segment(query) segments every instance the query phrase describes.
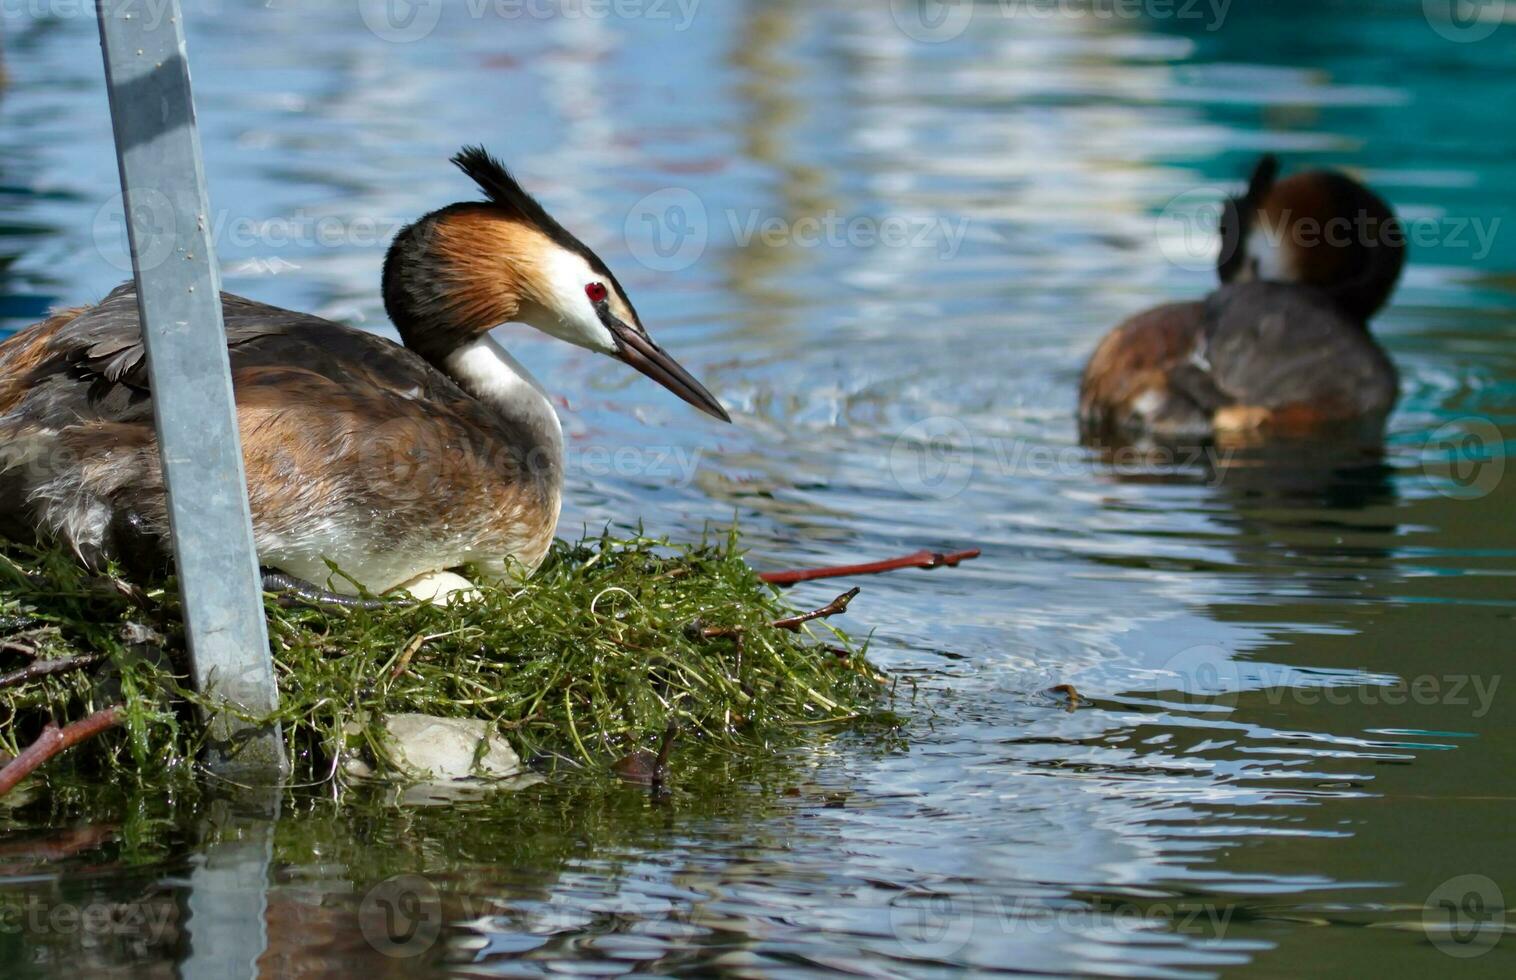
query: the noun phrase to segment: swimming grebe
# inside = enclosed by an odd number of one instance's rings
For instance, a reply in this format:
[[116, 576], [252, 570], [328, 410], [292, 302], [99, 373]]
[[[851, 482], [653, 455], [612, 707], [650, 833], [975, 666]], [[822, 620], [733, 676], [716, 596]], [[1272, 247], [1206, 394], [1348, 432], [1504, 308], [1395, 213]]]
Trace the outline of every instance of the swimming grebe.
[[[558, 417], [539, 383], [488, 334], [502, 322], [523, 322], [562, 340], [623, 360], [704, 412], [730, 422], [719, 401], [651, 340], [619, 283], [599, 257], [560, 225], [483, 148], [464, 148], [452, 161], [482, 188], [487, 201], [451, 204], [402, 229], [389, 248], [383, 270], [383, 303], [405, 346], [325, 319], [223, 294], [223, 305], [259, 563], [298, 579], [352, 595], [355, 584], [330, 573], [329, 561], [374, 594], [401, 587], [424, 599], [468, 589], [468, 581], [445, 570], [467, 566], [490, 580], [531, 572], [546, 555], [560, 513], [564, 440]], [[0, 344], [0, 533], [62, 542], [89, 565], [168, 554], [168, 524], [134, 289], [129, 282], [92, 307], [62, 311]]]
[[1398, 377], [1392, 362], [1368, 332], [1368, 320], [1390, 297], [1404, 263], [1404, 235], [1392, 211], [1377, 195], [1349, 177], [1328, 171], [1307, 171], [1277, 182], [1278, 160], [1266, 155], [1255, 168], [1244, 195], [1227, 201], [1221, 219], [1220, 288], [1204, 301], [1164, 305], [1130, 318], [1105, 336], [1085, 368], [1080, 391], [1080, 420], [1087, 439], [1121, 438], [1204, 439], [1227, 433], [1254, 435], [1309, 435], [1344, 426], [1378, 426], [1398, 396]]

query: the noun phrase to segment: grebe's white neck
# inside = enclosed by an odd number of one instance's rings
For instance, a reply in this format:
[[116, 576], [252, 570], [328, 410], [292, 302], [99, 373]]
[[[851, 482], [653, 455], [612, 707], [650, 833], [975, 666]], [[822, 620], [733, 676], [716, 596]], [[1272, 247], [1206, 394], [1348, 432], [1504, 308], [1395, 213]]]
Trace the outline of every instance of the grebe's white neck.
[[521, 444], [510, 447], [536, 472], [545, 466], [550, 470], [555, 484], [561, 481], [564, 447], [561, 423], [545, 390], [529, 371], [504, 348], [487, 335], [482, 335], [457, 348], [445, 357], [444, 370], [466, 391], [490, 407], [518, 432]]

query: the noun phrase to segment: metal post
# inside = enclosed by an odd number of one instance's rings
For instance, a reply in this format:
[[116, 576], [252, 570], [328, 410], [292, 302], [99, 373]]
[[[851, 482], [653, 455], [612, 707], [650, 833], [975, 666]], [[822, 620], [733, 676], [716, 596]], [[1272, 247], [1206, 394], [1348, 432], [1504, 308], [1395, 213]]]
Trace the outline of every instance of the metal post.
[[[197, 689], [260, 716], [274, 711], [278, 702], [268, 643], [234, 403], [207, 195], [192, 100], [179, 0], [148, 4], [130, 0], [97, 0], [97, 10], [130, 245], [188, 641]], [[253, 729], [221, 710], [209, 717], [215, 746], [210, 763], [216, 768], [279, 774], [287, 769], [278, 727]]]

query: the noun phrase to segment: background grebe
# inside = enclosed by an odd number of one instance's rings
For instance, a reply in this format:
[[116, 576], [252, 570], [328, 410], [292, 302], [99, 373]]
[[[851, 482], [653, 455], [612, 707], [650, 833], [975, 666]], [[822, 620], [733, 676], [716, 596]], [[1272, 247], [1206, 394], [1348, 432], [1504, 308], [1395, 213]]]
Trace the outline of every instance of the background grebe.
[[[384, 304], [406, 347], [337, 323], [227, 294], [223, 299], [259, 562], [300, 579], [352, 594], [355, 584], [330, 573], [328, 560], [371, 592], [403, 587], [422, 598], [441, 598], [469, 584], [444, 570], [467, 565], [490, 579], [537, 567], [551, 542], [560, 509], [564, 444], [560, 423], [540, 384], [488, 334], [496, 325], [517, 320], [573, 344], [621, 359], [710, 415], [730, 421], [717, 400], [649, 338], [622, 288], [602, 261], [560, 225], [483, 148], [465, 148], [453, 161], [483, 189], [488, 201], [448, 205], [401, 230], [389, 249], [383, 272]], [[0, 344], [0, 533], [61, 541], [87, 563], [164, 557], [170, 542], [134, 288], [127, 283], [92, 308], [63, 311]]]
[[1081, 384], [1079, 418], [1087, 440], [1150, 435], [1165, 439], [1207, 438], [1223, 433], [1306, 434], [1341, 425], [1378, 426], [1396, 402], [1399, 378], [1391, 361], [1368, 332], [1368, 321], [1392, 293], [1404, 263], [1404, 234], [1389, 206], [1369, 189], [1341, 173], [1309, 171], [1278, 181], [1278, 162], [1271, 154], [1258, 161], [1244, 194], [1225, 203], [1220, 223], [1219, 277], [1223, 286], [1204, 301], [1163, 305], [1126, 320], [1106, 336], [1088, 361]]

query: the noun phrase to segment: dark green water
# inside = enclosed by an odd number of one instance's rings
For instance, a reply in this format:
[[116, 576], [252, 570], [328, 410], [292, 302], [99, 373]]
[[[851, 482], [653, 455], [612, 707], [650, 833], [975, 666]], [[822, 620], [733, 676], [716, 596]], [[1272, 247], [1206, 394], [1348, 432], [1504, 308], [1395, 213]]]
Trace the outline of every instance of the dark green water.
[[[1515, 894], [1516, 684], [1503, 675], [1516, 630], [1516, 490], [1503, 462], [1516, 426], [1516, 129], [1516, 24], [1503, 3], [1484, 4], [1489, 21], [1433, 26], [1420, 0], [1238, 0], [1229, 6], [1016, 4], [950, 7], [928, 41], [909, 2], [736, 2], [580, 8], [454, 5], [390, 32], [380, 6], [227, 0], [189, 9], [192, 60], [228, 289], [386, 330], [376, 287], [384, 243], [400, 222], [471, 192], [444, 160], [465, 141], [492, 147], [616, 268], [651, 330], [731, 406], [737, 425], [719, 428], [610, 362], [510, 328], [501, 335], [567, 404], [572, 472], [563, 528], [631, 520], [680, 538], [737, 514], [765, 567], [843, 561], [926, 548], [980, 545], [985, 557], [958, 570], [872, 579], [848, 615], [883, 663], [920, 683], [904, 747], [822, 736], [802, 751], [731, 767], [689, 758], [668, 802], [619, 786], [551, 784], [455, 807], [334, 806], [314, 790], [283, 800], [275, 823], [251, 812], [140, 799], [95, 825], [66, 798], [0, 811], [0, 956], [6, 976], [232, 975], [257, 957], [266, 975], [803, 974], [928, 975], [962, 970], [1126, 976], [1512, 974], [1516, 951], [1503, 904]], [[1135, 309], [1207, 290], [1206, 241], [1191, 221], [1263, 152], [1357, 170], [1412, 223], [1414, 255], [1399, 294], [1375, 327], [1404, 373], [1382, 460], [1291, 455], [1262, 467], [1134, 466], [1095, 459], [1076, 446], [1073, 393], [1082, 362], [1103, 330]], [[110, 198], [117, 186], [92, 18], [85, 9], [5, 7], [8, 89], [0, 99], [0, 315], [19, 328], [57, 304], [93, 301], [125, 274]], [[1070, 712], [1040, 691], [1072, 682], [1094, 703]], [[831, 597], [821, 586], [796, 590], [797, 603]]]

